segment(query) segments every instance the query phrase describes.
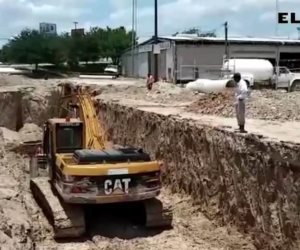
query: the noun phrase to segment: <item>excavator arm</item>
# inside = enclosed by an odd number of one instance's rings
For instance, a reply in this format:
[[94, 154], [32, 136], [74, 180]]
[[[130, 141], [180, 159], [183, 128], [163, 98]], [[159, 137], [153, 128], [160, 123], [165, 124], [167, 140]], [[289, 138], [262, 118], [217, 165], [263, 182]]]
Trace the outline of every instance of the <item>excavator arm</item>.
[[78, 94], [79, 107], [80, 119], [83, 120], [85, 135], [85, 139], [84, 137], [85, 144], [86, 144], [84, 148], [93, 149], [103, 149], [105, 148], [105, 144], [104, 131], [100, 124], [99, 120], [97, 116], [93, 101], [90, 95], [86, 94]]
[[[105, 137], [105, 133], [103, 128], [100, 123], [94, 105], [91, 94], [90, 94], [88, 89], [83, 89], [70, 84], [59, 85], [62, 87], [61, 96], [61, 108], [60, 117], [63, 117], [70, 116], [70, 113], [73, 113], [74, 118], [78, 118], [83, 121], [84, 129], [83, 148], [100, 150], [104, 149], [107, 141]], [[65, 115], [67, 109], [68, 113]]]

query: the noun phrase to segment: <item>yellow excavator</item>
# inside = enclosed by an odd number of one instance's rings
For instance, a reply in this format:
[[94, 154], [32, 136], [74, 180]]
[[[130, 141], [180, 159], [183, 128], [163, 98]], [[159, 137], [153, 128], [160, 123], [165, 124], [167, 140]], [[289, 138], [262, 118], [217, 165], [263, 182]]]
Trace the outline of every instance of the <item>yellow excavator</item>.
[[84, 204], [99, 204], [138, 201], [144, 203], [146, 227], [159, 227], [172, 226], [172, 214], [170, 209], [164, 206], [162, 202], [157, 198], [161, 190], [160, 173], [160, 166], [159, 162], [151, 160], [149, 155], [141, 149], [129, 147], [114, 146], [108, 147], [104, 131], [98, 119], [91, 94], [89, 90], [70, 84], [62, 84], [61, 89], [61, 111], [59, 117], [50, 119], [44, 124], [43, 141], [42, 146], [31, 159], [30, 170], [30, 187], [33, 195], [53, 226], [55, 238], [71, 238], [84, 236], [86, 230], [84, 208]]

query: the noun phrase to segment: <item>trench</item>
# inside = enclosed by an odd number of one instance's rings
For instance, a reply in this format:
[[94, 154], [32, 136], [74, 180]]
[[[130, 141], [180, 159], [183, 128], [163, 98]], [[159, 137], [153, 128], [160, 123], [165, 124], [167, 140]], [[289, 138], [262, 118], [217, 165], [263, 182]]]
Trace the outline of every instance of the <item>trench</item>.
[[296, 144], [277, 142], [251, 134], [247, 135], [240, 135], [226, 129], [208, 126], [194, 121], [117, 104], [99, 101], [99, 118], [105, 125], [111, 140], [115, 143], [142, 147], [154, 157], [164, 161], [164, 182], [174, 193], [184, 193], [192, 196], [194, 202], [200, 206], [202, 212], [210, 219], [216, 221], [221, 225], [234, 224], [242, 234], [251, 235], [258, 249], [299, 249], [300, 229], [299, 220], [300, 208], [299, 204], [300, 178], [300, 167], [299, 163], [300, 153], [300, 146]]
[[[100, 100], [98, 104], [99, 119], [103, 124], [110, 140], [117, 144], [141, 147], [153, 157], [164, 162], [162, 175], [165, 186], [163, 198], [172, 201], [175, 207], [175, 232], [147, 231], [131, 215], [132, 208], [127, 206], [116, 208], [108, 207], [87, 207], [86, 212], [89, 236], [80, 243], [71, 242], [72, 246], [89, 249], [104, 241], [109, 247], [104, 249], [146, 249], [154, 246], [159, 249], [216, 249], [298, 249], [300, 204], [299, 165], [299, 145], [267, 140], [254, 135], [239, 135], [225, 129], [212, 127], [190, 120], [143, 110]], [[5, 112], [0, 113], [0, 126], [18, 131], [24, 124], [30, 122], [41, 125], [44, 120], [56, 114], [52, 104], [57, 101], [56, 92], [49, 94], [46, 100], [38, 100], [11, 93], [0, 94], [0, 106], [4, 105]], [[30, 220], [34, 220], [28, 233], [22, 232], [23, 237], [26, 233], [31, 245], [38, 245], [42, 242], [47, 242], [56, 249], [60, 249], [59, 243], [51, 242], [51, 228], [30, 195], [26, 183], [28, 179], [23, 175], [28, 173], [28, 163], [25, 161], [20, 164], [8, 164], [8, 167], [21, 168], [16, 172], [12, 170], [14, 178], [20, 182], [21, 194], [25, 196], [21, 200], [22, 205], [29, 215]], [[231, 225], [234, 232], [229, 235], [218, 230]], [[21, 159], [20, 154], [14, 155], [5, 150], [3, 154], [10, 154], [10, 161], [14, 157]], [[8, 114], [22, 112], [22, 120]], [[155, 243], [142, 240], [153, 236]], [[136, 248], [128, 248], [128, 241], [132, 244]], [[167, 238], [175, 242], [165, 244]], [[214, 243], [208, 244], [201, 237]], [[183, 234], [180, 239], [176, 238], [179, 234]], [[219, 248], [224, 245], [229, 248]], [[213, 223], [206, 221], [206, 217]], [[25, 154], [22, 159], [27, 159]], [[157, 244], [162, 244], [159, 248]]]

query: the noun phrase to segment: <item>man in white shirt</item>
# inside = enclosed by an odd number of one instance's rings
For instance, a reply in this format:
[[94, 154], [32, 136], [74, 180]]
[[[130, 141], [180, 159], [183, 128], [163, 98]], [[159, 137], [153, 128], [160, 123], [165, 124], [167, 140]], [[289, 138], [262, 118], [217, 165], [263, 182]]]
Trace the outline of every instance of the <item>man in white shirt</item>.
[[241, 74], [239, 73], [235, 73], [233, 77], [234, 80], [236, 84], [235, 98], [236, 100], [235, 105], [237, 120], [239, 127], [239, 131], [242, 133], [247, 133], [247, 131], [245, 129], [245, 105], [246, 99], [248, 96], [248, 90], [247, 83], [242, 79], [241, 78]]

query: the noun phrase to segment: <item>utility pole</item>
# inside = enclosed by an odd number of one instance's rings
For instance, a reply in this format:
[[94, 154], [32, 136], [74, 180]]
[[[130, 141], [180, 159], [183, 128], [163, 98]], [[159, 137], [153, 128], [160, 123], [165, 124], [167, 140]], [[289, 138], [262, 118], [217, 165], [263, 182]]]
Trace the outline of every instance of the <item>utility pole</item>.
[[74, 22], [73, 22], [75, 26], [75, 30], [77, 30], [77, 26], [78, 22], [76, 21]]
[[135, 0], [132, 0], [132, 46], [131, 51], [132, 67], [132, 77], [136, 76], [135, 75], [134, 69], [135, 67], [135, 58], [134, 60], [135, 52], [135, 2], [136, 4]]
[[228, 22], [226, 21], [224, 25], [225, 27], [225, 59], [229, 59], [229, 51], [228, 47], [229, 49], [228, 42]]
[[276, 8], [275, 12], [276, 10], [275, 21], [275, 36], [278, 37], [278, 18], [279, 8], [279, 4], [278, 0], [276, 0]]
[[[158, 4], [157, 0], [154, 0], [154, 46], [156, 47], [158, 43]], [[158, 80], [158, 56], [157, 51], [154, 51], [154, 79], [156, 83]]]

